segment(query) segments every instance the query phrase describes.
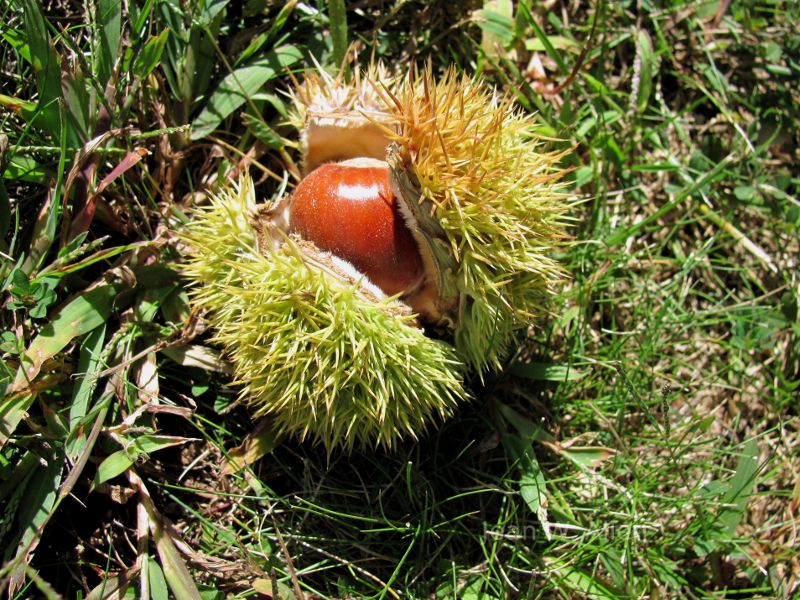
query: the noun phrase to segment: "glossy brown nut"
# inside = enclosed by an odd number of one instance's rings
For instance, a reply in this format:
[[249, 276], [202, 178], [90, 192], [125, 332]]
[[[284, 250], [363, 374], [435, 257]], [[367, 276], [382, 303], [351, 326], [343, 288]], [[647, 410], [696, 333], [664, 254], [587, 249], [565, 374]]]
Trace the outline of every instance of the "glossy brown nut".
[[298, 185], [291, 198], [289, 217], [291, 229], [319, 247], [349, 262], [388, 295], [402, 294], [417, 286], [424, 273], [423, 263], [416, 243], [399, 210], [398, 201], [391, 189], [388, 177], [388, 166], [383, 162], [370, 159], [357, 159], [339, 163], [325, 163], [307, 175]]

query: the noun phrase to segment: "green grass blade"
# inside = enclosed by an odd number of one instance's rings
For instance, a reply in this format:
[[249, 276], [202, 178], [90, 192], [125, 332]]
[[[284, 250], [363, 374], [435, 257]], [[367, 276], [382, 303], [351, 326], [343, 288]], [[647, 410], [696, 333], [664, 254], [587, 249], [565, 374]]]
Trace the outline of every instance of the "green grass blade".
[[532, 380], [561, 382], [566, 381], [574, 381], [582, 379], [587, 374], [577, 369], [569, 366], [552, 363], [515, 363], [508, 369], [512, 374]]
[[170, 32], [168, 28], [164, 28], [161, 33], [148, 39], [134, 61], [134, 72], [138, 78], [143, 79], [147, 77], [158, 65], [161, 59], [169, 37]]
[[62, 600], [63, 598], [53, 587], [53, 586], [43, 579], [36, 570], [29, 566], [25, 566], [25, 574], [35, 586], [45, 600]]
[[523, 39], [528, 28], [528, 19], [531, 13], [532, 0], [519, 0], [514, 18], [514, 37], [517, 41]]
[[36, 220], [28, 253], [23, 264], [23, 269], [28, 273], [38, 270], [42, 265], [56, 238], [56, 233], [62, 213], [62, 203], [54, 199], [60, 199], [60, 195], [63, 189], [64, 175], [66, 171], [69, 140], [69, 134], [68, 119], [66, 115], [66, 106], [60, 106], [59, 133], [58, 142], [60, 146], [60, 152], [54, 185]]
[[168, 600], [169, 596], [169, 588], [163, 572], [158, 562], [151, 558], [147, 558], [148, 563], [147, 574], [150, 590], [150, 598], [153, 600]]
[[63, 106], [70, 125], [70, 140], [84, 143], [89, 140], [92, 116], [90, 116], [91, 103], [86, 79], [80, 68], [74, 71], [63, 73], [61, 82], [62, 86]]
[[643, 113], [647, 107], [652, 92], [656, 61], [650, 36], [646, 31], [642, 30], [637, 33], [637, 50], [636, 65], [638, 65], [638, 73], [634, 73], [635, 81], [635, 96], [631, 99], [639, 113]]
[[60, 60], [52, 45], [46, 22], [39, 2], [32, 0], [22, 0], [25, 29], [24, 33], [29, 57], [38, 83], [39, 98], [38, 103], [40, 118], [44, 127], [52, 137], [57, 137], [60, 129], [58, 101], [61, 96], [61, 83]]
[[159, 557], [165, 579], [176, 600], [200, 600], [200, 594], [190, 573], [185, 563], [169, 535], [158, 522], [158, 516], [149, 512], [151, 531]]
[[204, 138], [215, 130], [220, 123], [251, 98], [264, 84], [282, 73], [285, 68], [294, 64], [302, 59], [302, 53], [294, 46], [283, 46], [268, 53], [263, 57], [246, 66], [237, 69], [224, 78], [210, 97], [206, 105], [193, 123], [191, 138], [197, 140]]
[[330, 27], [331, 39], [333, 48], [332, 59], [336, 67], [344, 67], [348, 46], [347, 17], [346, 8], [344, 0], [328, 0], [328, 12]]
[[21, 585], [25, 576], [26, 568], [32, 554], [40, 540], [43, 529], [55, 508], [64, 465], [63, 456], [49, 456], [44, 467], [40, 464], [38, 469], [34, 472], [26, 487], [24, 495], [17, 518], [21, 533], [18, 550], [12, 562], [14, 566], [10, 576], [12, 590]]
[[[105, 339], [106, 327], [105, 323], [90, 332], [82, 342], [78, 368], [79, 377], [74, 388], [69, 413], [69, 427], [74, 432], [82, 419], [86, 416], [91, 398], [96, 386], [97, 380], [95, 375], [102, 367], [100, 356]], [[84, 438], [76, 433], [67, 441], [67, 454], [73, 461], [85, 442]]]
[[254, 463], [274, 450], [284, 438], [276, 432], [269, 419], [263, 419], [256, 427], [255, 431], [248, 435], [240, 445], [230, 451], [227, 458], [222, 465], [222, 473], [228, 475], [235, 473]]
[[[533, 30], [535, 36], [543, 46], [548, 56], [555, 62], [558, 67], [559, 73], [563, 75], [568, 73], [569, 69], [562, 57], [562, 53], [555, 48], [549, 37], [544, 31], [533, 16], [529, 16], [528, 23]], [[524, 4], [519, 7], [522, 8]]]
[[44, 185], [52, 176], [52, 172], [34, 158], [27, 155], [15, 153], [10, 153], [4, 170], [2, 174], [5, 179], [16, 181], [23, 181], [40, 185]]
[[92, 483], [92, 488], [96, 489], [98, 485], [122, 474], [130, 468], [139, 457], [139, 453], [132, 450], [121, 450], [113, 453], [105, 458], [98, 467]]
[[567, 564], [550, 565], [558, 575], [561, 586], [570, 592], [570, 596], [589, 598], [596, 600], [616, 600], [620, 597], [610, 590], [595, 577], [579, 569], [577, 569]]
[[554, 442], [555, 440], [552, 435], [530, 420], [506, 404], [502, 403], [497, 403], [497, 409], [504, 420], [513, 427], [522, 438], [532, 441], [539, 441]]
[[543, 472], [534, 454], [531, 442], [515, 434], [505, 434], [502, 438], [503, 445], [515, 461], [520, 472], [519, 487], [520, 494], [528, 507], [537, 517], [547, 539], [551, 537], [550, 528], [547, 513], [547, 500], [546, 483]]
[[299, 0], [288, 0], [281, 8], [278, 14], [272, 22], [268, 30], [256, 37], [248, 46], [237, 58], [235, 64], [237, 67], [248, 60], [263, 48], [269, 42], [276, 39], [278, 35], [284, 27], [295, 8]]
[[758, 459], [759, 451], [757, 440], [753, 438], [746, 443], [739, 458], [733, 477], [729, 481], [726, 492], [723, 496], [722, 501], [725, 506], [722, 510], [719, 519], [729, 536], [735, 535], [736, 531], [744, 516], [747, 504], [751, 497], [757, 481], [757, 475], [760, 467]]
[[685, 202], [712, 180], [731, 164], [735, 158], [735, 154], [729, 154], [701, 177], [685, 187], [670, 201], [650, 215], [633, 225], [611, 234], [605, 241], [606, 245], [613, 247], [622, 243], [630, 237], [636, 234], [651, 223], [661, 218]]
[[122, 0], [98, 0], [97, 7], [97, 17], [95, 23], [99, 42], [95, 58], [95, 76], [97, 83], [102, 89], [110, 79], [118, 56], [122, 30]]
[[142, 456], [167, 448], [183, 444], [190, 440], [186, 438], [171, 436], [143, 435], [134, 439], [122, 439], [126, 445], [125, 449], [113, 453], [104, 459], [98, 467], [91, 488], [96, 488], [101, 484], [123, 473], [129, 468]]
[[481, 47], [487, 57], [497, 57], [505, 54], [505, 50], [513, 44], [515, 37], [515, 23], [513, 15], [513, 6], [511, 0], [486, 0], [482, 9], [476, 13], [477, 23], [482, 32]]
[[21, 364], [14, 381], [6, 392], [6, 396], [0, 406], [0, 448], [4, 445], [11, 436], [35, 397], [29, 386], [35, 380], [44, 362], [57, 354], [76, 338], [88, 333], [104, 324], [110, 316], [114, 299], [122, 288], [118, 285], [101, 285], [78, 297], [65, 306], [51, 322], [47, 324], [32, 342], [21, 359]]
[[[131, 573], [127, 572], [123, 572], [122, 574], [105, 577], [102, 582], [92, 589], [86, 597], [86, 600], [111, 600], [119, 598], [127, 598], [126, 592], [131, 582]], [[145, 599], [149, 597], [144, 596]]]

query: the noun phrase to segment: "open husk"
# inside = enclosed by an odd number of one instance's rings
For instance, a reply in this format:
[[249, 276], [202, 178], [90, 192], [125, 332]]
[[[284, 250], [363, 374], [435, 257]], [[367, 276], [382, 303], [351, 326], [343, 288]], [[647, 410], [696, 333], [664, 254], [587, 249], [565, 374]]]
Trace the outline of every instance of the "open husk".
[[571, 205], [559, 186], [558, 153], [544, 152], [533, 118], [477, 81], [449, 72], [437, 81], [429, 69], [391, 78], [381, 66], [372, 66], [351, 83], [320, 70], [309, 75], [294, 93], [293, 123], [298, 127], [305, 175], [325, 162], [365, 157], [385, 161], [402, 216], [417, 243], [425, 270], [423, 282], [404, 296], [389, 298], [351, 265], [293, 234], [290, 212], [291, 195], [257, 207], [249, 177], [221, 193], [209, 207], [198, 210], [183, 236], [191, 250], [183, 271], [195, 283], [190, 294], [214, 327], [214, 341], [222, 345], [233, 363], [242, 400], [259, 416], [269, 416], [277, 430], [323, 444], [327, 449], [394, 445], [402, 437], [416, 438], [431, 424], [447, 417], [467, 395], [462, 380], [470, 370], [479, 375], [499, 369], [512, 350], [514, 339], [547, 311], [548, 301], [565, 275], [555, 257], [568, 240], [565, 231]]

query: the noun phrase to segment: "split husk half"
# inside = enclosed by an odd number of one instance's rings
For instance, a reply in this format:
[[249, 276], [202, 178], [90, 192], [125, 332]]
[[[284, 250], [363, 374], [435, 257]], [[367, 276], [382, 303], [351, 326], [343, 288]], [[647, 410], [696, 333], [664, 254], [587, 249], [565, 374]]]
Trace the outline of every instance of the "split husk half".
[[194, 305], [204, 310], [214, 331], [213, 341], [223, 346], [232, 362], [241, 400], [253, 410], [255, 417], [269, 416], [276, 431], [323, 444], [327, 449], [382, 446], [390, 447], [403, 437], [418, 437], [431, 422], [446, 418], [466, 395], [462, 383], [462, 367], [452, 346], [429, 337], [419, 328], [408, 306], [386, 297], [347, 264], [293, 236], [286, 236], [279, 247], [260, 252], [251, 218], [257, 210], [251, 179], [244, 177], [240, 184], [227, 188], [206, 207], [197, 211], [184, 237], [191, 250], [183, 271], [195, 284], [190, 291]]

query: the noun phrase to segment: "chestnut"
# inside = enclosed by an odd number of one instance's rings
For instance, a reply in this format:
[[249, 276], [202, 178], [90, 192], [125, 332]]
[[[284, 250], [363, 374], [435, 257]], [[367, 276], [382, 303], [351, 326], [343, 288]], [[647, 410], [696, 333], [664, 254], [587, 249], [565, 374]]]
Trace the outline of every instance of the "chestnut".
[[424, 276], [424, 267], [417, 244], [400, 211], [398, 200], [389, 183], [389, 169], [385, 162], [369, 158], [358, 158], [336, 163], [326, 163], [318, 167], [301, 180], [292, 195], [289, 206], [289, 223], [291, 231], [312, 242], [319, 248], [349, 262], [385, 293], [390, 296], [406, 294], [418, 287]]

